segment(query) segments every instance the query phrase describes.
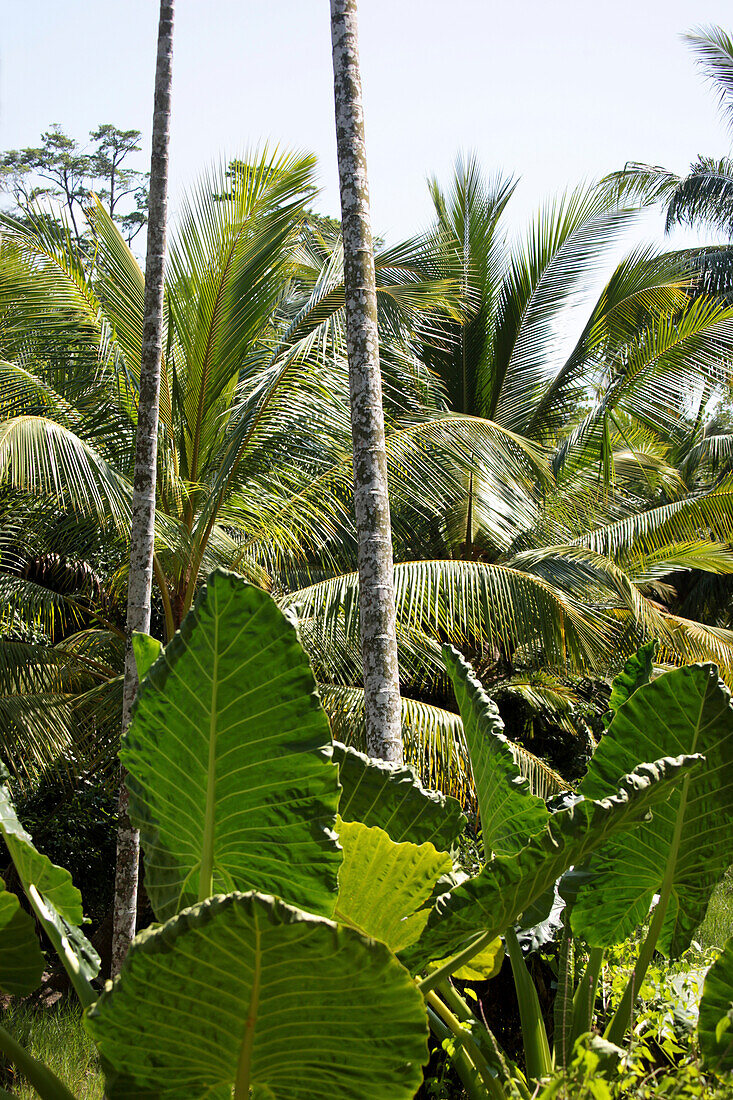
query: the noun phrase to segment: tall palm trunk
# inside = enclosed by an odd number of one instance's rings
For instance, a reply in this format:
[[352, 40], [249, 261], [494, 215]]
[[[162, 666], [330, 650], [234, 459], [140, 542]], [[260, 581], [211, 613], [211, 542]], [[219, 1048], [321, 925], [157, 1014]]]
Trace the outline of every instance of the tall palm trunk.
[[370, 754], [393, 762], [402, 762], [401, 715], [395, 619], [392, 549], [378, 337], [376, 291], [370, 217], [358, 50], [356, 0], [331, 0], [331, 15], [336, 123], [343, 234], [347, 333], [354, 468], [354, 494], [358, 544], [361, 637], [364, 677], [367, 746]]
[[[127, 614], [127, 634], [122, 719], [123, 735], [129, 724], [131, 711], [138, 685], [137, 672], [131, 644], [133, 631], [149, 631], [154, 539], [158, 420], [163, 330], [164, 265], [166, 240], [168, 161], [171, 105], [174, 0], [161, 0], [155, 84], [141, 366], [132, 508], [130, 563]], [[128, 817], [128, 793], [122, 774], [120, 788], [112, 956], [112, 974], [118, 973], [135, 932], [139, 857], [139, 836]]]

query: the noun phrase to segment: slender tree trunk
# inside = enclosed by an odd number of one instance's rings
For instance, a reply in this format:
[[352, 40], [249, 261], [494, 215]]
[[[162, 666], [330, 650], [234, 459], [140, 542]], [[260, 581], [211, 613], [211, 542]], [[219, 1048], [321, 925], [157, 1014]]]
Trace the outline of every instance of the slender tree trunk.
[[356, 0], [331, 0], [331, 16], [336, 124], [343, 233], [347, 332], [354, 467], [354, 494], [358, 544], [360, 615], [364, 678], [367, 745], [369, 754], [393, 762], [402, 762], [401, 713], [395, 619], [393, 564], [379, 352], [376, 294], [358, 51]]
[[[159, 395], [163, 334], [164, 265], [166, 240], [168, 161], [172, 76], [172, 45], [174, 0], [161, 0], [155, 84], [142, 347], [132, 513], [122, 724], [123, 735], [129, 724], [132, 704], [138, 687], [137, 672], [131, 645], [133, 631], [149, 631], [154, 539]], [[130, 822], [128, 814], [128, 793], [122, 774], [120, 788], [112, 957], [112, 974], [118, 973], [135, 932], [139, 857], [139, 835]]]

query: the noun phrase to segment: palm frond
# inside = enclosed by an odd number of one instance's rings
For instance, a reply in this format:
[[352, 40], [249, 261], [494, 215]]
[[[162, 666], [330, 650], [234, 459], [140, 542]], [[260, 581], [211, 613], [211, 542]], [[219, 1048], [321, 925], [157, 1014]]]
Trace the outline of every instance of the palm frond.
[[[476, 801], [471, 765], [460, 716], [454, 712], [414, 699], [403, 697], [401, 701], [403, 742], [406, 763], [414, 767], [424, 785], [459, 799], [465, 808], [475, 807]], [[320, 684], [319, 694], [328, 715], [334, 737], [363, 751], [365, 746], [364, 694], [362, 688]], [[519, 744], [509, 741], [508, 746], [522, 775], [529, 779], [531, 792], [544, 799], [571, 789], [561, 776], [541, 760]]]

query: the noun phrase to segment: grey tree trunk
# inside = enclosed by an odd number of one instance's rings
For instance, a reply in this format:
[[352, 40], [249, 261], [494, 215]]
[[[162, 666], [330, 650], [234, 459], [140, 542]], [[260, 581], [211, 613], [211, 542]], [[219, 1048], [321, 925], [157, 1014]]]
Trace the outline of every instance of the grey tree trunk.
[[[159, 394], [163, 337], [164, 268], [166, 241], [168, 164], [171, 105], [174, 0], [161, 0], [155, 83], [141, 365], [132, 509], [124, 687], [123, 691], [122, 732], [126, 732], [138, 684], [137, 671], [131, 645], [133, 631], [149, 632], [154, 540]], [[139, 836], [128, 817], [128, 795], [123, 773], [120, 784], [112, 957], [112, 974], [118, 973], [135, 932], [137, 905], [139, 855]]]
[[393, 762], [402, 762], [401, 714], [395, 619], [392, 548], [377, 320], [377, 308], [358, 49], [356, 0], [331, 0], [331, 17], [336, 125], [344, 251], [345, 292], [354, 468], [354, 495], [357, 532], [362, 652], [364, 676], [367, 747], [369, 754]]

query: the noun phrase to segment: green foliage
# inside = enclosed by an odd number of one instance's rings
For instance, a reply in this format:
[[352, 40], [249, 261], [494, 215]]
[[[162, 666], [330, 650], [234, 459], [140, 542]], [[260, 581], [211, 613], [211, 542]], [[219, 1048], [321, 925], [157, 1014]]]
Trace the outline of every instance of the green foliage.
[[722, 952], [707, 972], [700, 1008], [698, 1031], [701, 1051], [705, 1065], [717, 1071], [733, 1070], [733, 983], [733, 939], [729, 939]]
[[[427, 1056], [425, 1015], [421, 995], [386, 947], [330, 922], [298, 911], [271, 897], [234, 894], [205, 901], [135, 939], [118, 984], [105, 992], [88, 1015], [89, 1027], [101, 1050], [110, 1100], [147, 1096], [178, 1100], [200, 1096], [232, 1096], [244, 1100], [251, 1094], [311, 1099], [314, 1095], [332, 1095], [357, 1100], [373, 1093], [410, 1100], [421, 1079], [421, 1066]], [[131, 1047], [128, 1034], [138, 1030], [141, 1019], [148, 1021], [150, 1045], [139, 1040]], [[178, 1020], [190, 1020], [192, 1028], [181, 1030]]]
[[117, 818], [117, 795], [112, 785], [86, 781], [71, 787], [60, 777], [52, 775], [29, 790], [18, 793], [15, 800], [19, 818], [24, 822], [39, 848], [55, 863], [68, 869], [84, 901], [85, 913], [98, 927], [109, 911], [113, 900]]
[[340, 856], [333, 831], [338, 801], [338, 772], [332, 763], [329, 725], [319, 704], [310, 667], [299, 644], [294, 625], [265, 592], [226, 572], [213, 573], [179, 632], [150, 669], [138, 693], [131, 724], [120, 754], [129, 775], [130, 817], [140, 829], [146, 869], [146, 889], [157, 918], [164, 921], [192, 903], [219, 892], [257, 888], [288, 899], [312, 912], [331, 915], [335, 904]]
[[394, 841], [410, 841], [415, 844], [430, 842], [443, 849], [448, 849], [461, 836], [466, 819], [457, 800], [422, 787], [414, 771], [408, 767], [393, 766], [335, 742], [333, 759], [339, 766], [339, 779], [342, 789], [339, 805], [339, 815], [343, 821], [357, 821], [383, 828]]
[[[293, 623], [267, 594], [230, 573], [215, 571], [174, 639], [161, 652], [145, 638], [137, 638], [138, 657], [145, 672], [124, 747], [134, 815], [142, 827], [148, 888], [161, 921], [137, 937], [118, 978], [98, 999], [89, 982], [94, 964], [79, 933], [80, 899], [68, 875], [35, 850], [4, 789], [0, 822], [22, 884], [74, 982], [102, 1055], [106, 1095], [113, 1098], [302, 1097], [324, 1094], [354, 1099], [373, 1093], [410, 1098], [420, 1082], [429, 1024], [472, 1097], [527, 1100], [530, 1080], [544, 1078], [552, 1065], [537, 994], [524, 967], [513, 926], [553, 889], [558, 876], [621, 833], [626, 837], [701, 766], [695, 754], [663, 758], [633, 768], [602, 801], [588, 798], [550, 815], [517, 777], [483, 689], [459, 654], [448, 654], [476, 764], [481, 807], [496, 815], [496, 836], [528, 834], [465, 881], [445, 848], [459, 838], [465, 821], [456, 802], [423, 789], [409, 769], [387, 767], [337, 745], [344, 789], [339, 788], [327, 722]], [[451, 983], [495, 974], [501, 959], [503, 933], [523, 980], [528, 1075], [511, 1063]], [[27, 1073], [44, 1100], [70, 1099], [65, 1086], [0, 1027], [0, 1047]], [[11, 960], [18, 954], [0, 927], [0, 964], [4, 938]], [[641, 688], [619, 710], [620, 715], [640, 696]], [[337, 817], [339, 798], [351, 820]]]
[[666, 910], [659, 941], [662, 950], [675, 956], [685, 949], [703, 918], [714, 887], [733, 859], [733, 808], [729, 794], [733, 787], [733, 712], [729, 693], [713, 666], [690, 666], [673, 671], [641, 687], [621, 704], [590, 765], [580, 789], [586, 797], [602, 798], [616, 789], [617, 781], [640, 755], [646, 758], [682, 753], [702, 753], [706, 763], [683, 783], [654, 815], [653, 823], [641, 824], [620, 843], [614, 841], [590, 862], [593, 878], [580, 892], [572, 913], [573, 930], [594, 946], [605, 946], [624, 939], [647, 917], [654, 894], [660, 892]]
[[[50, 199], [65, 212], [79, 241], [84, 233], [84, 209], [94, 191], [105, 202], [111, 217], [115, 218], [129, 243], [147, 222], [146, 210], [148, 197], [147, 174], [122, 165], [129, 156], [140, 151], [141, 131], [122, 130], [110, 124], [101, 124], [89, 134], [93, 146], [84, 149], [56, 123], [42, 134], [40, 146], [6, 151], [0, 155], [0, 189], [11, 197], [21, 217], [38, 217], [38, 200]], [[53, 212], [44, 216], [53, 221]]]
[[[63, 997], [52, 1006], [34, 1006], [26, 1002], [15, 1002], [3, 1013], [3, 1023], [30, 1054], [51, 1069], [66, 1085], [78, 1100], [103, 1100], [104, 1084], [97, 1049], [83, 1024], [81, 1008]], [[0, 1057], [2, 1068], [0, 1075], [0, 1084], [10, 1089], [17, 1100], [37, 1100], [38, 1094], [20, 1073]]]
[[652, 640], [641, 648], [628, 659], [620, 673], [616, 676], [612, 684], [609, 702], [609, 714], [606, 721], [607, 726], [619, 708], [636, 690], [651, 679], [653, 660], [658, 648], [657, 640]]
[[443, 657], [456, 694], [471, 759], [481, 821], [484, 850], [488, 860], [494, 853], [498, 855], [514, 855], [526, 845], [528, 838], [541, 834], [549, 819], [549, 814], [544, 801], [530, 793], [528, 780], [521, 775], [503, 732], [503, 725], [496, 705], [486, 694], [470, 666], [453, 647], [443, 646]]
[[551, 816], [544, 832], [533, 838], [513, 857], [496, 857], [487, 863], [479, 875], [439, 898], [419, 943], [404, 954], [407, 964], [414, 970], [459, 948], [467, 947], [478, 934], [491, 938], [506, 929], [573, 864], [579, 863], [596, 848], [606, 844], [616, 831], [626, 833], [646, 816], [648, 810], [655, 802], [665, 799], [668, 792], [697, 761], [682, 757], [657, 760], [654, 764], [641, 765], [620, 780], [616, 794], [597, 802], [586, 800]]
[[0, 988], [3, 992], [16, 995], [25, 995], [34, 991], [40, 983], [46, 961], [40, 951], [32, 917], [22, 909], [16, 895], [5, 890], [5, 883], [0, 878]]
[[339, 893], [334, 916], [337, 920], [381, 941], [397, 953], [418, 940], [427, 920], [429, 911], [426, 905], [441, 877], [452, 872], [453, 862], [447, 853], [437, 851], [431, 843], [417, 845], [407, 842], [397, 844], [380, 828], [359, 823], [338, 821], [339, 840], [343, 850], [343, 861], [339, 874]]

